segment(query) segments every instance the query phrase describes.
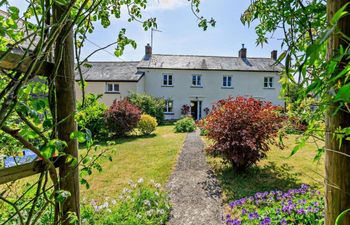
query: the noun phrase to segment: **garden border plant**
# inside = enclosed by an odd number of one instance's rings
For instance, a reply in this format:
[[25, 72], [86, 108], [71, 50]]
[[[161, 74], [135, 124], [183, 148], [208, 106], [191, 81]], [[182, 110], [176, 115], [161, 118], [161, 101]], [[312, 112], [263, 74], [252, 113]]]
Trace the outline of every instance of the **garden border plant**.
[[214, 142], [207, 149], [208, 153], [217, 156], [222, 156], [226, 161], [230, 162], [233, 168], [237, 171], [242, 172], [266, 156], [266, 152], [269, 151], [269, 145], [274, 144], [282, 148], [284, 146], [276, 140], [279, 130], [283, 127], [283, 123], [285, 119], [278, 111], [279, 107], [273, 106], [271, 102], [266, 102], [251, 98], [238, 97], [236, 98], [230, 98], [221, 100], [214, 104], [213, 108], [207, 117], [198, 123], [199, 127], [205, 131], [208, 138]]

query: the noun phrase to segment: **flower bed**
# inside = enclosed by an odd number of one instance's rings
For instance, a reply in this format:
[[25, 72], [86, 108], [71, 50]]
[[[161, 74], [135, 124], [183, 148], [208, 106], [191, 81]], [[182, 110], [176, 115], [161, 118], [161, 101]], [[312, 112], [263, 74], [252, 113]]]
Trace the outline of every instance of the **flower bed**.
[[147, 225], [161, 225], [166, 223], [169, 217], [170, 211], [170, 205], [168, 196], [165, 192], [161, 190], [161, 185], [151, 180], [152, 181], [146, 183], [141, 177], [137, 182], [130, 181], [130, 185], [128, 188], [124, 188], [123, 193], [116, 199], [107, 199], [104, 203], [100, 204], [92, 200], [90, 204], [84, 205], [82, 209], [82, 223], [92, 225], [96, 224], [101, 225], [117, 224], [120, 225], [134, 225], [138, 224]]
[[226, 216], [226, 225], [232, 225], [248, 224], [251, 225], [287, 225], [294, 224], [313, 225], [324, 224], [324, 205], [323, 198], [319, 191], [311, 190], [309, 186], [303, 185], [298, 189], [292, 189], [287, 192], [275, 191], [261, 193], [257, 193], [253, 196], [243, 198], [230, 203], [229, 204], [229, 212]]

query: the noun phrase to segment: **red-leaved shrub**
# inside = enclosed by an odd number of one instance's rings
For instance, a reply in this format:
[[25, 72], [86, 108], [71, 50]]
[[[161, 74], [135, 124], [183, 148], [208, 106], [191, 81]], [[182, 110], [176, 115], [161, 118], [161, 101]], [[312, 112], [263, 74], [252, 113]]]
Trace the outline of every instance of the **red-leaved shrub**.
[[284, 119], [277, 110], [278, 108], [274, 106], [269, 102], [265, 102], [250, 98], [237, 97], [236, 99], [231, 98], [219, 101], [214, 105], [212, 110], [204, 120], [199, 123], [199, 126], [207, 132], [207, 137], [213, 141], [213, 144], [208, 148], [208, 152], [214, 155], [221, 155], [226, 160], [230, 162], [235, 170], [242, 171], [255, 164], [261, 159], [265, 157], [266, 153], [269, 149], [269, 144], [278, 144], [276, 137], [280, 128], [282, 128]]
[[109, 131], [117, 136], [123, 136], [128, 132], [132, 131], [135, 127], [136, 128], [139, 121], [141, 117], [141, 111], [139, 108], [132, 104], [126, 99], [122, 100], [114, 100], [113, 104], [110, 107], [106, 112], [105, 115], [105, 121]]

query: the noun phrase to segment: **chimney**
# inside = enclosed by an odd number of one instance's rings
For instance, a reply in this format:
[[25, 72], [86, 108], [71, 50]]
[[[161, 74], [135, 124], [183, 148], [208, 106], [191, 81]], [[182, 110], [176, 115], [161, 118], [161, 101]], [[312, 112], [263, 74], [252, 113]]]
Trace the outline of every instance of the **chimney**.
[[152, 55], [152, 48], [149, 43], [145, 46], [145, 56], [146, 58], [150, 58]]
[[278, 53], [277, 50], [273, 50], [271, 53], [271, 59], [276, 60], [277, 60], [278, 56], [277, 58]]
[[242, 44], [242, 47], [239, 52], [239, 57], [243, 59], [246, 59], [247, 57], [247, 50], [244, 46], [244, 44]]

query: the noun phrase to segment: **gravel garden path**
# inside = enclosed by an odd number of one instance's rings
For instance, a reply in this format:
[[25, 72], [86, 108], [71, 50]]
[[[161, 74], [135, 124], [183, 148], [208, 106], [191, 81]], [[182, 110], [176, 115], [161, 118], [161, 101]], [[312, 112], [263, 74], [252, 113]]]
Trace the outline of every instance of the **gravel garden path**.
[[221, 197], [221, 190], [215, 176], [208, 166], [206, 162], [204, 150], [204, 144], [200, 136], [198, 131], [187, 135], [183, 148], [177, 163], [176, 168], [171, 177], [167, 187], [170, 193], [170, 198], [172, 205], [172, 211], [169, 225], [218, 225], [223, 224], [222, 219], [222, 213], [223, 213]]

